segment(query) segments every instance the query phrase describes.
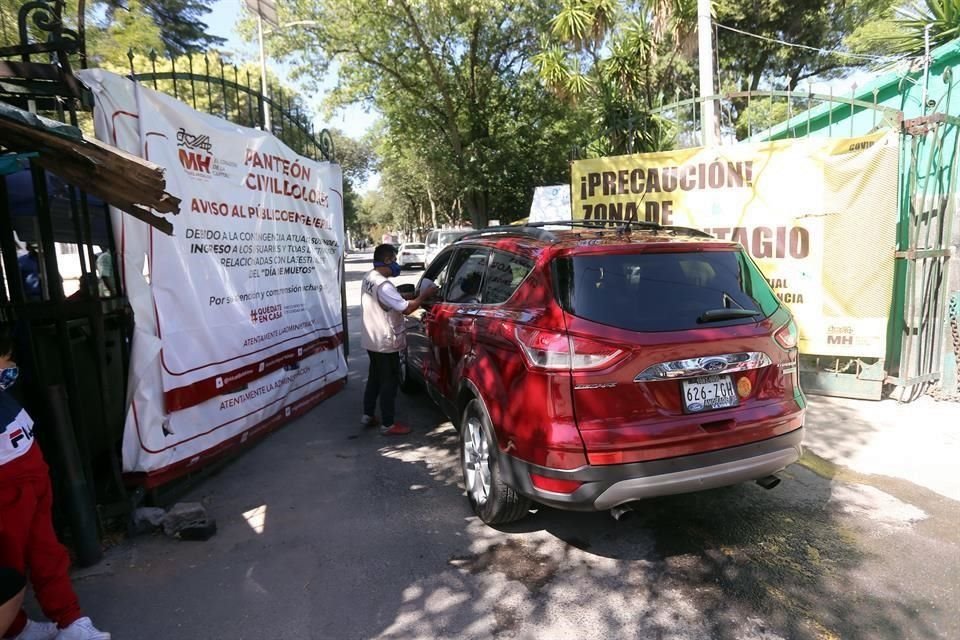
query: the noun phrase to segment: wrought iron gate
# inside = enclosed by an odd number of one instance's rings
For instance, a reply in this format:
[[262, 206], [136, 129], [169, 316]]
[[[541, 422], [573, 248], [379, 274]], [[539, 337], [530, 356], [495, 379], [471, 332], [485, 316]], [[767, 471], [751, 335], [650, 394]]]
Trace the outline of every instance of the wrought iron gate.
[[902, 400], [912, 400], [930, 389], [943, 375], [942, 367], [949, 291], [950, 244], [954, 215], [957, 158], [960, 151], [960, 118], [939, 113], [905, 121], [903, 125], [901, 151], [900, 209], [901, 213], [897, 242], [897, 265], [894, 307], [890, 327], [890, 371], [896, 372], [886, 378], [886, 382], [898, 386]]

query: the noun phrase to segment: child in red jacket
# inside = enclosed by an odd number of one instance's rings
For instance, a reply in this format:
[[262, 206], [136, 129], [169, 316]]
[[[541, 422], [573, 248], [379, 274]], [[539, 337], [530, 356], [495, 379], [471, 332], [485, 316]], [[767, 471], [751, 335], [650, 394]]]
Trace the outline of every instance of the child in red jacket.
[[34, 443], [33, 420], [6, 390], [16, 381], [18, 371], [13, 355], [13, 344], [9, 335], [0, 335], [0, 565], [28, 575], [38, 601], [45, 614], [52, 622], [45, 623], [29, 620], [22, 608], [2, 637], [22, 640], [109, 640], [111, 635], [95, 628], [88, 617], [83, 616], [69, 577], [69, 557], [65, 548], [59, 543], [52, 525], [52, 490], [47, 466], [38, 445]]

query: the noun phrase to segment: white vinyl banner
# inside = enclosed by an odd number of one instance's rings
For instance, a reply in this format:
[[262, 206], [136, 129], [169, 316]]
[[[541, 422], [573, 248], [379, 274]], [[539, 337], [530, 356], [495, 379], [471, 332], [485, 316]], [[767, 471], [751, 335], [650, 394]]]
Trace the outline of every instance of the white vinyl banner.
[[168, 191], [182, 200], [173, 238], [115, 210], [112, 216], [123, 281], [134, 312], [136, 329], [131, 362], [129, 408], [125, 429], [123, 459], [125, 472], [146, 474], [148, 484], [156, 484], [191, 469], [208, 457], [266, 431], [303, 412], [344, 386], [346, 374], [341, 313], [342, 214], [342, 179], [339, 165], [300, 157], [272, 135], [198, 112], [173, 98], [100, 69], [78, 73], [95, 94], [97, 138], [164, 167]]

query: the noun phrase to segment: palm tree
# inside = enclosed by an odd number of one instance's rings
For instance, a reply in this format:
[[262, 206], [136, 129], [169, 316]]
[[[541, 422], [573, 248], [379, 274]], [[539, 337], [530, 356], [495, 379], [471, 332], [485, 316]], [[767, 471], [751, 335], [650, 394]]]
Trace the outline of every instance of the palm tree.
[[670, 145], [674, 128], [648, 112], [658, 105], [664, 95], [673, 95], [678, 84], [687, 78], [692, 69], [690, 62], [695, 55], [696, 0], [645, 0], [640, 3], [614, 0], [564, 0], [562, 9], [551, 22], [551, 39], [546, 39], [534, 61], [544, 82], [560, 96], [575, 104], [580, 104], [595, 114], [595, 140], [592, 146], [595, 153], [627, 153], [658, 150]]
[[931, 47], [939, 46], [960, 37], [960, 0], [919, 0], [905, 7], [897, 9], [893, 21], [896, 31], [893, 35], [884, 35], [880, 39], [890, 46], [893, 52], [911, 55], [923, 55], [925, 51], [925, 33], [929, 25]]

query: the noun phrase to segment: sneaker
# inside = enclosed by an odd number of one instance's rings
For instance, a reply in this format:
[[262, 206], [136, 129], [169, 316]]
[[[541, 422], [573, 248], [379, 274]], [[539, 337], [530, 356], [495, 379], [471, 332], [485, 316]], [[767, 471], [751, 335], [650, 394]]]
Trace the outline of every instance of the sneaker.
[[364, 414], [360, 420], [361, 425], [367, 428], [371, 428], [379, 425], [379, 419], [375, 416], [371, 416]]
[[60, 631], [55, 640], [110, 640], [112, 634], [101, 631], [94, 627], [90, 617], [82, 617]]
[[395, 436], [406, 435], [412, 432], [411, 428], [400, 423], [394, 423], [393, 425], [387, 426], [385, 425], [380, 427], [380, 431], [381, 435]]
[[15, 636], [13, 640], [53, 640], [58, 636], [59, 630], [56, 624], [51, 622], [39, 622], [28, 619], [26, 625], [19, 635]]

